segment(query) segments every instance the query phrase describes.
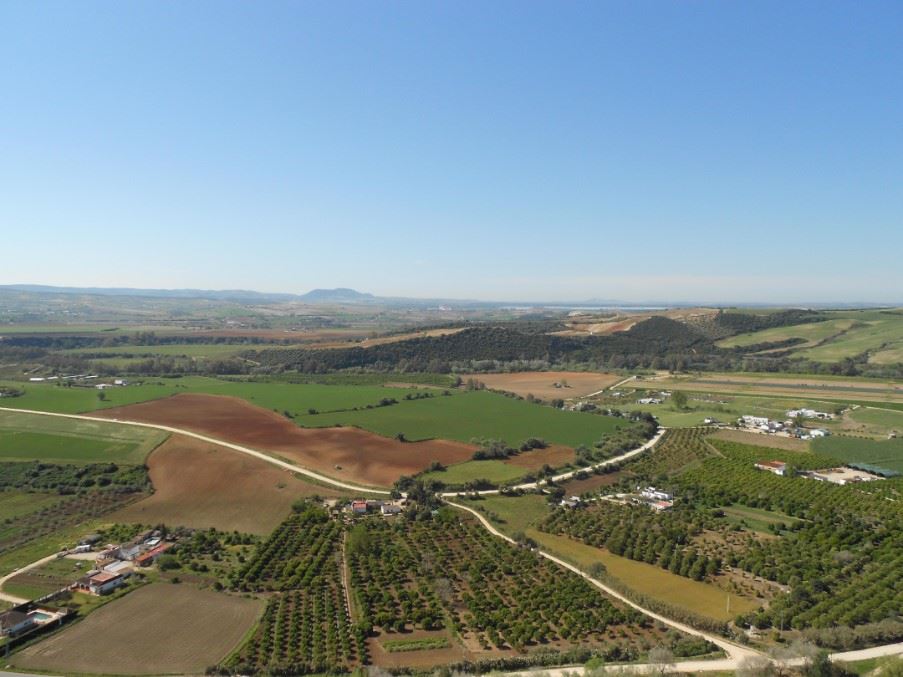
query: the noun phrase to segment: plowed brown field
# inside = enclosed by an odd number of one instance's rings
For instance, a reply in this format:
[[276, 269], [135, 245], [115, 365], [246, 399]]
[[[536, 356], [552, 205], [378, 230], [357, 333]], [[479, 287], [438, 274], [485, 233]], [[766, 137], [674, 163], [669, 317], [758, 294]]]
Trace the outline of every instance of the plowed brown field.
[[212, 527], [227, 531], [235, 530], [257, 534], [269, 534], [289, 513], [293, 502], [301, 497], [315, 494], [326, 497], [341, 496], [340, 491], [301, 480], [288, 471], [235, 451], [188, 437], [175, 435], [152, 453], [148, 461], [150, 476], [155, 489], [154, 494], [119, 511], [112, 516], [113, 521], [201, 528]]
[[299, 465], [341, 479], [368, 485], [389, 486], [401, 475], [410, 475], [425, 469], [433, 460], [448, 465], [469, 459], [477, 447], [457, 442], [434, 440], [411, 443], [403, 443], [352, 427], [302, 429], [283, 416], [232, 397], [185, 393], [154, 401], [104, 410], [95, 415], [114, 419], [154, 423], [189, 430], [261, 451], [270, 452]]

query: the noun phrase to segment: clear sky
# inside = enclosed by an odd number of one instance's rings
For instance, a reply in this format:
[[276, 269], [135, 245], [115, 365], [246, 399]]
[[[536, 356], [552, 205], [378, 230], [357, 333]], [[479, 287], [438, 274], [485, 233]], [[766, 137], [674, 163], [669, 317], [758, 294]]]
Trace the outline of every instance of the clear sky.
[[903, 301], [903, 2], [890, 2], [506, 1], [292, 2], [49, 2], [0, 0], [0, 282], [108, 286], [231, 288], [299, 292], [315, 287], [347, 286], [379, 294], [515, 300], [830, 301]]

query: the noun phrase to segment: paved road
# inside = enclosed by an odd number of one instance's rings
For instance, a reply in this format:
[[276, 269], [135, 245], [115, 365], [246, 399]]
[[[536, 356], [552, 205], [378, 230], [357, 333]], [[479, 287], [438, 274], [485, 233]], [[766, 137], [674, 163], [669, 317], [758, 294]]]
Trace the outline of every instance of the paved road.
[[186, 430], [164, 425], [134, 421], [93, 417], [92, 416], [0, 407], [0, 411], [32, 414], [104, 423], [116, 423], [124, 425], [154, 429], [190, 437], [209, 443], [218, 445], [265, 461], [282, 468], [311, 478], [323, 483], [345, 489], [373, 494], [390, 495], [388, 490], [371, 488], [344, 481], [334, 479], [303, 467], [286, 462], [264, 453], [250, 448]]
[[[598, 468], [614, 465], [643, 453], [654, 446], [661, 438], [668, 429], [660, 427], [656, 435], [643, 445], [620, 455], [595, 464], [553, 476], [551, 480], [555, 482], [566, 481], [581, 472], [591, 472]], [[512, 489], [529, 490], [537, 488], [545, 480], [515, 485]], [[500, 494], [500, 489], [475, 491], [467, 494], [489, 495]], [[449, 498], [456, 497], [466, 492], [443, 492], [442, 497]]]

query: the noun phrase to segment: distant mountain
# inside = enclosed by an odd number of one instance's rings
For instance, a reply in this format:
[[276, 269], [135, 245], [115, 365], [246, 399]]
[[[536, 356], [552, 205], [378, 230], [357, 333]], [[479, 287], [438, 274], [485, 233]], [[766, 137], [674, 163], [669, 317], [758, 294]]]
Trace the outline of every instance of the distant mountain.
[[333, 289], [315, 289], [302, 295], [296, 297], [295, 300], [305, 303], [319, 304], [338, 303], [371, 303], [381, 300], [372, 294], [360, 292], [349, 288], [335, 288]]
[[248, 290], [208, 290], [186, 289], [149, 289], [127, 288], [71, 287], [63, 287], [40, 285], [18, 284], [20, 285], [0, 285], [0, 292], [20, 292], [57, 295], [79, 295], [184, 299], [198, 299], [252, 303], [296, 301], [301, 297], [295, 294], [259, 292]]

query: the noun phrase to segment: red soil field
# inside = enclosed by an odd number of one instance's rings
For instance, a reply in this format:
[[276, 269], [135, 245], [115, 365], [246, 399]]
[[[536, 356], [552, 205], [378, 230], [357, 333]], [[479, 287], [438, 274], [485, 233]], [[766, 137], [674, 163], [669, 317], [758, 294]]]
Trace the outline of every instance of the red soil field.
[[205, 528], [261, 534], [268, 534], [290, 513], [292, 503], [300, 497], [318, 495], [325, 497], [341, 496], [340, 490], [303, 481], [290, 472], [239, 452], [184, 436], [174, 435], [152, 453], [148, 459], [149, 472], [155, 491], [153, 495], [129, 505], [112, 516], [113, 521]]
[[575, 455], [573, 449], [563, 446], [554, 445], [546, 448], [523, 452], [515, 456], [512, 456], [505, 460], [506, 465], [507, 464], [532, 470], [538, 470], [547, 464], [554, 468], [560, 467], [575, 460]]
[[184, 393], [163, 399], [105, 410], [95, 415], [107, 418], [146, 422], [186, 429], [257, 450], [270, 452], [302, 466], [337, 478], [374, 486], [389, 486], [401, 475], [414, 474], [424, 469], [434, 460], [447, 465], [470, 459], [476, 447], [462, 443], [440, 440], [404, 443], [355, 428], [300, 428], [284, 417], [268, 410], [257, 407], [237, 398], [189, 393]]

